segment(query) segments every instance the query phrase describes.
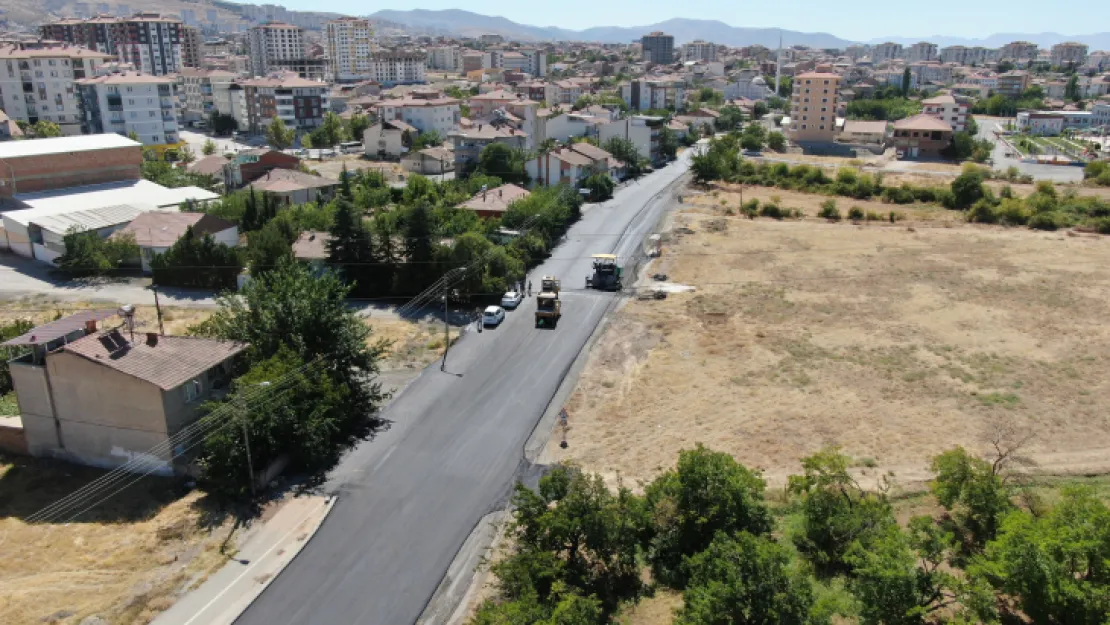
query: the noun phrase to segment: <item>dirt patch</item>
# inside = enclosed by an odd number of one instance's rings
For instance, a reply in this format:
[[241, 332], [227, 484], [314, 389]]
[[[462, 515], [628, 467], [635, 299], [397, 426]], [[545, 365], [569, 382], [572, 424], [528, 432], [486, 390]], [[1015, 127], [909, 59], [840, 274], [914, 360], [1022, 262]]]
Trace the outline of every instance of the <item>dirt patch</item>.
[[[383, 370], [403, 368], [421, 368], [439, 357], [445, 341], [442, 324], [423, 321], [411, 321], [387, 318], [367, 318], [363, 321], [373, 329], [372, 341], [383, 339], [389, 341], [390, 347], [381, 364]], [[459, 329], [452, 326], [450, 333], [452, 342], [458, 339]]]
[[[117, 309], [119, 304], [91, 301], [64, 301], [42, 296], [34, 296], [4, 302], [0, 307], [0, 322], [21, 318], [30, 320], [36, 324], [42, 324], [83, 310], [108, 308]], [[189, 327], [205, 321], [215, 311], [215, 307], [184, 307], [162, 306], [164, 333], [168, 335], [184, 335]], [[157, 311], [154, 306], [135, 306], [135, 326], [136, 332], [158, 331]], [[106, 320], [107, 324], [118, 324], [123, 321], [117, 317]]]
[[[619, 312], [594, 350], [567, 407], [571, 414], [565, 450], [555, 436], [544, 460], [575, 460], [591, 471], [633, 482], [650, 479], [698, 441], [733, 454], [744, 464], [763, 469], [773, 484], [798, 470], [799, 459], [827, 445], [840, 445], [874, 476], [890, 473], [902, 484], [926, 478], [929, 457], [958, 444], [979, 450], [986, 432], [1003, 422], [1035, 433], [1032, 453], [1044, 471], [1085, 473], [1110, 470], [1110, 423], [1105, 372], [1110, 360], [1110, 332], [1101, 314], [1110, 302], [1110, 239], [970, 225], [947, 220], [940, 208], [932, 226], [832, 223], [811, 218], [789, 221], [722, 216], [719, 198], [738, 204], [725, 192], [692, 197], [674, 223], [690, 233], [671, 237], [649, 273], [666, 273], [673, 282], [695, 286], [695, 293], [675, 293], [660, 301], [632, 300]], [[745, 187], [744, 197], [780, 195], [785, 206], [800, 206], [808, 214], [824, 197]], [[727, 231], [708, 232], [706, 220], [728, 219]]]
[[681, 607], [683, 602], [681, 593], [665, 589], [659, 589], [653, 596], [643, 598], [635, 605], [623, 611], [618, 620], [619, 625], [669, 625], [674, 622], [675, 610]]
[[0, 456], [0, 553], [0, 622], [13, 625], [49, 623], [75, 625], [93, 614], [116, 625], [149, 623], [157, 614], [168, 608], [181, 593], [199, 584], [227, 561], [234, 550], [234, 540], [227, 555], [220, 553], [220, 547], [232, 532], [232, 522], [208, 508], [200, 493], [183, 493], [170, 480], [147, 478], [69, 523], [25, 523], [25, 517], [99, 477], [103, 471], [58, 463]]
[[387, 181], [395, 181], [400, 179], [404, 172], [398, 163], [372, 161], [365, 159], [361, 155], [349, 154], [321, 161], [308, 160], [304, 161], [308, 168], [315, 171], [321, 176], [338, 180], [344, 167], [350, 172], [359, 171], [379, 171], [386, 175]]

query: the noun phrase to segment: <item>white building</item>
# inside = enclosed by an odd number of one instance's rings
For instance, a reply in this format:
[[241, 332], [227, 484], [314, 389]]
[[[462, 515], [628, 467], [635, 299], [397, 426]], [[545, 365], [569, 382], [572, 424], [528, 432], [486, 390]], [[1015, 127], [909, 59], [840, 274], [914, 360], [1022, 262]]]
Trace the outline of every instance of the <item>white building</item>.
[[923, 113], [937, 118], [950, 124], [955, 132], [961, 132], [965, 130], [970, 108], [969, 104], [960, 101], [950, 95], [943, 95], [923, 100], [922, 99]]
[[534, 77], [544, 77], [547, 73], [547, 55], [545, 51], [541, 49], [531, 48], [520, 48], [516, 51], [525, 57], [526, 63], [522, 71], [529, 74]]
[[[218, 70], [205, 70], [185, 69], [179, 74], [184, 98], [183, 119], [186, 123], [206, 119], [214, 113], [231, 114], [231, 105], [228, 99], [229, 89], [236, 76], [233, 72]], [[220, 109], [217, 103], [221, 101], [226, 108]]]
[[457, 46], [434, 46], [427, 49], [427, 59], [426, 64], [428, 69], [439, 70], [450, 72], [458, 72], [461, 68], [461, 49]]
[[305, 48], [302, 29], [290, 24], [272, 22], [253, 27], [249, 31], [248, 36], [252, 74], [256, 76], [262, 76], [277, 68], [272, 63], [278, 60], [293, 60], [305, 57]]
[[457, 128], [461, 118], [459, 105], [461, 101], [436, 94], [411, 94], [404, 98], [384, 100], [374, 105], [373, 108], [381, 121], [402, 121], [423, 133], [435, 131], [442, 137], [446, 137]]
[[598, 141], [603, 147], [611, 138], [619, 138], [631, 141], [635, 146], [638, 152], [643, 158], [650, 159], [652, 155], [652, 139], [653, 129], [648, 125], [649, 118], [641, 116], [631, 116], [598, 126]]
[[175, 80], [171, 77], [124, 73], [85, 79], [77, 82], [80, 93], [80, 101], [84, 119], [83, 130], [86, 134], [115, 133], [126, 135], [134, 133], [144, 145], [174, 144], [178, 142], [177, 114], [180, 102]]
[[999, 48], [996, 59], [1001, 60], [1007, 60], [1019, 62], [1034, 60], [1038, 57], [1038, 45], [1027, 41], [1014, 41]]
[[328, 21], [325, 25], [325, 54], [329, 61], [334, 80], [339, 81], [355, 81], [368, 78], [371, 72], [372, 56], [376, 50], [373, 28], [368, 20], [352, 17], [342, 17], [335, 20]]
[[774, 96], [774, 90], [767, 85], [765, 79], [756, 72], [741, 73], [736, 80], [725, 85], [723, 91], [725, 100], [747, 99], [754, 100], [762, 100]]
[[683, 61], [717, 61], [717, 45], [701, 40], [696, 40], [682, 45], [682, 51]]
[[872, 62], [876, 65], [883, 62], [903, 57], [903, 48], [901, 44], [890, 42], [886, 42], [872, 47]]
[[400, 84], [417, 84], [426, 82], [426, 56], [420, 53], [395, 51], [376, 54], [370, 58], [367, 65], [368, 73], [363, 79], [371, 80], [388, 86]]
[[938, 45], [926, 42], [919, 42], [905, 49], [904, 53], [904, 57], [907, 62], [912, 63], [937, 60]]
[[107, 54], [77, 47], [59, 44], [0, 44], [0, 108], [13, 120], [33, 124], [41, 120], [57, 123], [64, 135], [81, 134], [82, 118], [79, 94], [75, 81], [94, 76], [97, 68], [109, 58]]
[[1051, 61], [1053, 66], [1062, 67], [1073, 63], [1077, 68], [1087, 62], [1088, 45], [1074, 42], [1065, 42], [1054, 45], [1051, 49]]
[[640, 79], [621, 85], [621, 96], [630, 109], [640, 111], [652, 109], [659, 109], [682, 110], [685, 106], [685, 88], [682, 82], [674, 81]]

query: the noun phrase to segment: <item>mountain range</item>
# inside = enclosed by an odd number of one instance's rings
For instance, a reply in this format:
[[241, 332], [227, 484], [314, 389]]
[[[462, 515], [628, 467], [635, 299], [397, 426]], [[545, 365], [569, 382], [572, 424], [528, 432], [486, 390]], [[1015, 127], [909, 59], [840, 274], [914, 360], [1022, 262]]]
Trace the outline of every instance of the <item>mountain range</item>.
[[[518, 23], [503, 17], [485, 15], [457, 9], [443, 10], [384, 10], [371, 14], [369, 18], [402, 24], [410, 31], [419, 33], [476, 37], [482, 34], [498, 34], [508, 39], [523, 41], [552, 41], [561, 40], [592, 41], [602, 43], [630, 43], [650, 32], [660, 30], [674, 36], [677, 44], [699, 39], [729, 46], [763, 45], [776, 48], [781, 34], [784, 45], [803, 45], [815, 48], [843, 48], [856, 42], [827, 33], [811, 33], [771, 28], [745, 28], [732, 26], [721, 21], [677, 18], [653, 24], [632, 27], [600, 26], [582, 30], [573, 30], [552, 26], [537, 26]], [[1064, 41], [1076, 41], [1087, 44], [1091, 50], [1110, 49], [1110, 32], [1085, 35], [1065, 35], [1057, 33], [999, 33], [980, 39], [939, 36], [920, 38], [895, 37], [879, 38], [866, 43], [890, 41], [909, 44], [924, 40], [943, 46], [956, 45], [998, 47], [1015, 40], [1026, 40], [1045, 47]]]

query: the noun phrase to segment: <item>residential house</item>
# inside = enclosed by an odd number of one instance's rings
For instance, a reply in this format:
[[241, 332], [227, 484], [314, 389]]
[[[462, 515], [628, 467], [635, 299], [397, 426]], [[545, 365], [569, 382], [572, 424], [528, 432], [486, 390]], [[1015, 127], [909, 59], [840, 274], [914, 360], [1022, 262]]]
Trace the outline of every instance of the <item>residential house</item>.
[[886, 138], [888, 122], [884, 121], [874, 121], [846, 120], [842, 131], [839, 137], [842, 142], [855, 143], [883, 144]]
[[658, 129], [664, 122], [666, 118], [634, 115], [606, 123], [598, 126], [598, 140], [601, 145], [614, 138], [618, 138], [631, 141], [642, 158], [655, 161], [658, 154]]
[[840, 76], [832, 73], [820, 73], [814, 72], [800, 74], [794, 78], [792, 95], [789, 133], [791, 140], [798, 144], [813, 143], [829, 143], [834, 140], [836, 115]]
[[681, 110], [685, 107], [686, 93], [684, 83], [679, 81], [660, 79], [638, 79], [620, 86], [622, 98], [630, 109], [638, 111], [655, 110]]
[[560, 80], [553, 83], [555, 91], [554, 102], [564, 104], [575, 104], [584, 94], [583, 85], [571, 80]]
[[135, 332], [125, 327], [98, 328], [98, 323], [119, 314], [116, 309], [85, 311], [35, 328], [2, 344], [31, 350], [28, 354], [9, 363], [28, 451], [33, 455], [104, 468], [127, 466], [132, 470], [167, 475], [186, 473], [188, 462], [173, 444], [173, 437], [198, 419], [202, 404], [230, 383], [233, 361], [247, 348], [246, 344], [194, 337], [165, 336], [152, 332]]
[[949, 123], [955, 132], [962, 132], [966, 130], [968, 116], [970, 112], [970, 105], [965, 101], [961, 101], [951, 95], [940, 95], [922, 101], [923, 113], [930, 115]]
[[203, 157], [188, 166], [189, 172], [213, 176], [223, 181], [227, 188], [236, 189], [257, 179], [273, 169], [299, 169], [301, 161], [297, 156], [266, 148], [258, 148], [238, 152], [230, 158], [218, 155]]
[[576, 187], [580, 181], [590, 175], [590, 168], [593, 163], [591, 159], [580, 153], [568, 148], [553, 150], [541, 154], [525, 163], [525, 168], [530, 178], [541, 184], [549, 186], [565, 183]]
[[403, 153], [407, 151], [413, 140], [419, 133], [416, 128], [402, 121], [394, 120], [384, 120], [370, 126], [364, 131], [363, 140], [364, 151], [367, 157], [381, 159], [400, 159]]
[[151, 262], [155, 256], [165, 253], [172, 246], [191, 228], [197, 237], [211, 235], [216, 242], [232, 247], [237, 247], [239, 242], [239, 233], [236, 225], [213, 215], [195, 212], [157, 211], [147, 211], [139, 214], [126, 225], [111, 235], [114, 239], [131, 235], [140, 249], [140, 266], [145, 273], [151, 273]]
[[924, 113], [894, 122], [892, 140], [895, 147], [903, 158], [937, 158], [943, 150], [949, 146], [952, 140], [953, 130], [949, 123], [929, 114]]
[[714, 130], [716, 122], [720, 115], [720, 113], [711, 109], [701, 108], [697, 110], [673, 117], [686, 126], [699, 132], [704, 132], [705, 129]]
[[521, 94], [516, 93], [502, 89], [497, 89], [474, 96], [470, 98], [469, 103], [471, 114], [471, 118], [475, 119], [488, 117], [496, 110], [503, 107], [522, 98]]
[[1020, 70], [1014, 70], [997, 76], [996, 83], [994, 88], [996, 93], [1009, 97], [1018, 98], [1030, 87], [1030, 76], [1028, 72]]
[[300, 233], [297, 240], [291, 245], [294, 258], [309, 265], [316, 274], [322, 273], [327, 268], [327, 261], [330, 256], [329, 245], [332, 239], [332, 235], [326, 231], [319, 231], [309, 230]]
[[477, 165], [480, 153], [486, 147], [494, 143], [500, 143], [514, 149], [524, 149], [528, 140], [528, 134], [522, 131], [506, 127], [498, 127], [487, 124], [479, 124], [475, 127], [455, 130], [450, 135], [454, 142], [455, 160], [455, 172], [466, 174], [473, 170]]
[[437, 92], [413, 90], [406, 97], [385, 99], [370, 106], [380, 120], [390, 120], [401, 121], [417, 129], [420, 133], [435, 132], [444, 137], [457, 128], [461, 119], [459, 100], [442, 96]]
[[455, 207], [473, 211], [481, 218], [493, 218], [503, 216], [511, 204], [530, 195], [529, 191], [513, 184], [506, 184], [496, 188], [483, 190], [476, 194], [469, 200]]
[[339, 185], [338, 181], [293, 170], [283, 169], [274, 169], [249, 184], [252, 189], [274, 195], [285, 205], [294, 205], [318, 201], [323, 202], [331, 199]]
[[322, 124], [324, 115], [328, 108], [328, 84], [304, 79], [292, 72], [276, 72], [265, 77], [250, 79], [241, 82], [247, 106], [247, 128], [250, 132], [259, 133], [264, 131], [275, 117], [281, 118], [286, 126], [301, 131], [311, 131]]
[[111, 54], [70, 45], [44, 41], [39, 43], [20, 43], [0, 44], [0, 107], [11, 120], [31, 124], [41, 120], [57, 123], [63, 135], [81, 135], [83, 115], [79, 104], [80, 100], [76, 81], [93, 76]]
[[432, 147], [408, 153], [401, 160], [402, 167], [407, 171], [424, 175], [441, 175], [454, 170], [454, 153], [449, 149], [442, 147]]

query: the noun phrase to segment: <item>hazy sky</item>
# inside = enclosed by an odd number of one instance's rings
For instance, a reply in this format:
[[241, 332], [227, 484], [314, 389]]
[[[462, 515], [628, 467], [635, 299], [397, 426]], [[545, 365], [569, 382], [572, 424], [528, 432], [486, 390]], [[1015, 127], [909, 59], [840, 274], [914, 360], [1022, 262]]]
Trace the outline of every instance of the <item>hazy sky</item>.
[[403, 3], [357, 0], [268, 0], [292, 9], [330, 11], [363, 16], [382, 9], [440, 9], [459, 8], [488, 15], [499, 15], [523, 24], [581, 29], [601, 25], [632, 26], [649, 24], [676, 17], [715, 19], [739, 27], [776, 27], [807, 32], [827, 32], [847, 39], [862, 40], [888, 36], [918, 37], [939, 34], [966, 37], [982, 37], [999, 32], [1056, 32], [1072, 35], [1110, 30], [1110, 3], [1105, 0], [1055, 0], [1049, 3], [1036, 0], [934, 0], [927, 2], [900, 0], [778, 0], [771, 2], [737, 2], [733, 0], [565, 0], [532, 2], [487, 0], [418, 0]]

